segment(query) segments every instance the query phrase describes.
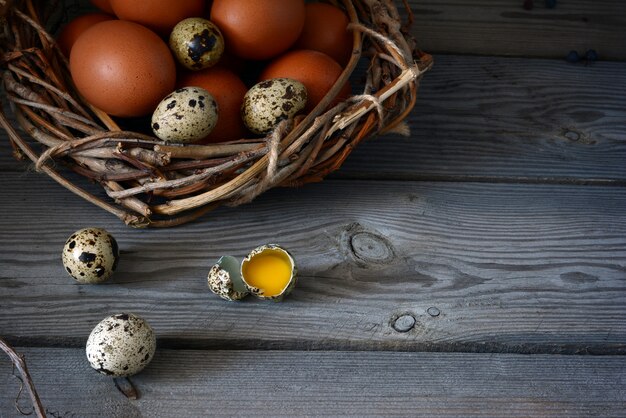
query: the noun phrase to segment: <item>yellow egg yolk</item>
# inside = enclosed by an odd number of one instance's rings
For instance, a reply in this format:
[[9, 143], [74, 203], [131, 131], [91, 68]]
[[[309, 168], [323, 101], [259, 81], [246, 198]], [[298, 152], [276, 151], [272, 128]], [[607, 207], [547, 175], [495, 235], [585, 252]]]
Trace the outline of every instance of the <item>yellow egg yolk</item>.
[[287, 286], [292, 276], [292, 265], [288, 257], [284, 254], [280, 252], [272, 250], [267, 250], [255, 256], [254, 256], [243, 265], [242, 271], [244, 280], [251, 286], [261, 289], [264, 296], [275, 296], [280, 294]]

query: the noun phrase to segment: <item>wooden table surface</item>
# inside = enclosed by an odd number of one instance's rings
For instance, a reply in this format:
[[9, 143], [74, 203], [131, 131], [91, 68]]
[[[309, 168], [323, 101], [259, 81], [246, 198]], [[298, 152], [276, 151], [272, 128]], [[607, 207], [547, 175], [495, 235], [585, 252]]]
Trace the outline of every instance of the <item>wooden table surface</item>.
[[[218, 209], [193, 224], [166, 230], [134, 230], [75, 196], [25, 163], [13, 161], [5, 133], [0, 134], [0, 334], [24, 354], [49, 417], [342, 416], [622, 416], [626, 414], [626, 9], [619, 0], [558, 2], [553, 10], [536, 0], [534, 10], [523, 10], [521, 0], [484, 2], [411, 0], [416, 14], [415, 33], [422, 48], [435, 54], [436, 66], [423, 79], [416, 108], [410, 117], [411, 137], [385, 136], [362, 144], [339, 171], [323, 182], [296, 189], [274, 189], [246, 206]], [[237, 304], [224, 301], [207, 291], [207, 270], [222, 255], [242, 256], [257, 245], [276, 241], [291, 250], [299, 265], [300, 281], [293, 293], [280, 305], [249, 299]], [[145, 317], [158, 334], [158, 351], [149, 367], [131, 379], [141, 396], [129, 401], [108, 378], [91, 371], [83, 351], [89, 331], [107, 315], [129, 311]], [[105, 227], [117, 238], [122, 254], [118, 271], [110, 282], [96, 286], [78, 285], [64, 272], [59, 252], [72, 231], [89, 226]], [[0, 357], [0, 418], [20, 416], [13, 405], [20, 388], [7, 357]], [[601, 60], [591, 64], [569, 64], [562, 59], [570, 49], [584, 50], [596, 48]], [[18, 404], [29, 411], [29, 400], [23, 395]]]

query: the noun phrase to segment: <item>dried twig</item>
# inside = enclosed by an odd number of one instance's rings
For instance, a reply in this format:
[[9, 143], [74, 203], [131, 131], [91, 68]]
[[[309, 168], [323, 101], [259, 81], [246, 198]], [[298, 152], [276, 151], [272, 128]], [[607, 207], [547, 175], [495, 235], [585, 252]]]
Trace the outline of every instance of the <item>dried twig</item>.
[[[31, 399], [33, 407], [33, 410], [36, 414], [38, 418], [45, 418], [46, 416], [45, 410], [38, 395], [31, 377], [28, 371], [25, 360], [23, 355], [17, 353], [7, 342], [0, 338], [0, 349], [8, 355], [14, 366], [19, 372], [21, 376], [20, 379]], [[23, 388], [20, 388], [15, 401], [16, 408], [22, 415], [30, 415], [21, 411], [18, 405], [19, 398]]]

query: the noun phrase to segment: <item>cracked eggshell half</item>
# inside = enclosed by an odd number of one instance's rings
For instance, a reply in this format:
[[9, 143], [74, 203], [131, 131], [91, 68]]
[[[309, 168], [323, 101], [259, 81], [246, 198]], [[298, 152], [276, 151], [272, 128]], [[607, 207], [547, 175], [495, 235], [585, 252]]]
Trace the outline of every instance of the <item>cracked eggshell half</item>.
[[216, 264], [212, 266], [208, 274], [208, 285], [211, 291], [222, 298], [229, 301], [237, 301], [242, 299], [249, 294], [246, 286], [241, 277], [240, 270], [240, 263], [235, 257], [229, 256], [222, 256]]
[[123, 313], [110, 316], [99, 322], [89, 335], [86, 345], [86, 354], [91, 367], [102, 374], [114, 377], [120, 377], [133, 375], [141, 371], [153, 358], [156, 348], [156, 336], [153, 330], [144, 319], [131, 313]]
[[268, 244], [256, 248], [249, 253], [243, 260], [241, 264], [241, 276], [249, 292], [253, 295], [261, 299], [276, 301], [280, 301], [294, 289], [296, 282], [297, 270], [295, 262], [293, 258], [289, 252], [283, 248], [275, 244]]

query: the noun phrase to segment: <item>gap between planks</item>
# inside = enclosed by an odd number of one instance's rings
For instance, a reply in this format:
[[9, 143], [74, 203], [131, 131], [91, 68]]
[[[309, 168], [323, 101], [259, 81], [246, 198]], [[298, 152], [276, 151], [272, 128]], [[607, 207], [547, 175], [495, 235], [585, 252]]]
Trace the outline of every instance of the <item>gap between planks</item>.
[[[326, 341], [301, 339], [288, 341], [265, 340], [261, 337], [250, 339], [243, 338], [227, 339], [212, 338], [210, 339], [177, 337], [175, 338], [158, 338], [157, 343], [159, 349], [186, 351], [200, 350], [208, 352], [225, 351], [247, 351], [251, 350], [266, 351], [287, 351], [296, 352], [300, 351], [315, 352], [392, 352], [470, 354], [504, 354], [537, 355], [594, 356], [626, 356], [626, 344], [540, 344], [536, 343], [520, 344], [510, 344], [486, 341], [482, 342], [418, 342], [400, 345], [394, 341], [355, 341], [335, 339]], [[36, 349], [41, 348], [58, 348], [79, 349], [85, 346], [87, 338], [69, 337], [31, 337], [4, 335], [2, 337], [13, 346], [18, 346]]]

